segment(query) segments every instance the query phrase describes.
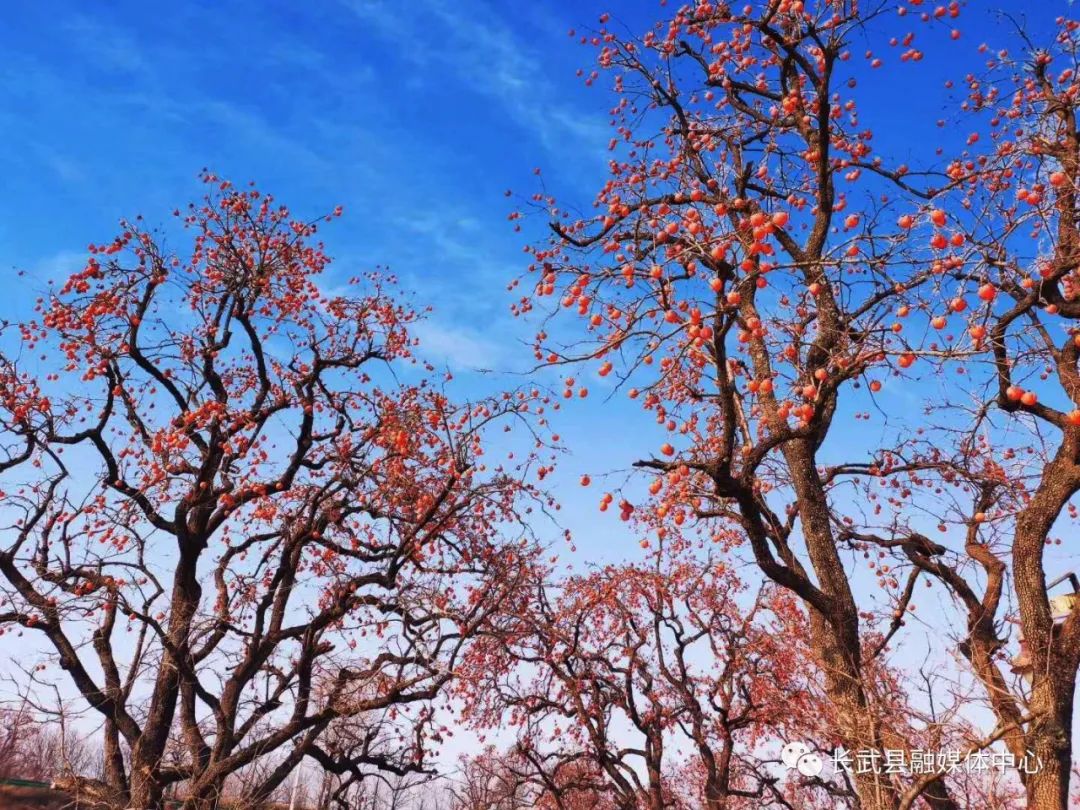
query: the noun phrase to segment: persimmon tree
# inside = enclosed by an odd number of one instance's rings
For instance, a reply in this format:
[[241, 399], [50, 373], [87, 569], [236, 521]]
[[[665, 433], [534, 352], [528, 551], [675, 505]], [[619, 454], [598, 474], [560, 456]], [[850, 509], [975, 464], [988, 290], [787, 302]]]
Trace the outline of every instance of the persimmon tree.
[[[1072, 500], [1080, 488], [1080, 395], [1077, 278], [1080, 255], [1076, 189], [1080, 176], [1080, 148], [1075, 113], [1080, 91], [1076, 75], [1080, 45], [1077, 21], [1058, 19], [1055, 39], [1040, 46], [1016, 30], [1017, 57], [1004, 50], [989, 56], [983, 73], [964, 76], [969, 148], [948, 167], [957, 183], [940, 202], [953, 233], [950, 243], [963, 249], [928, 259], [939, 279], [921, 302], [940, 327], [947, 316], [963, 334], [959, 340], [948, 334], [928, 349], [941, 355], [940, 369], [970, 383], [948, 386], [943, 402], [968, 418], [954, 420], [956, 469], [934, 465], [942, 480], [965, 482], [968, 498], [951, 513], [964, 530], [964, 561], [932, 560], [909, 545], [905, 553], [914, 570], [927, 572], [946, 584], [966, 611], [968, 635], [961, 648], [986, 690], [1007, 744], [1016, 757], [1031, 749], [1042, 764], [1026, 781], [1030, 807], [1065, 807], [1069, 802], [1075, 688], [1080, 656], [1080, 618], [1075, 585], [1047, 570], [1060, 519], [1077, 514]], [[1009, 681], [994, 653], [1005, 642], [1002, 601], [1016, 605], [1011, 619], [1019, 628], [1024, 648], [1014, 660], [1024, 677]], [[981, 576], [965, 575], [963, 562], [975, 565]], [[904, 532], [894, 531], [887, 541], [904, 540]], [[1052, 594], [1047, 589], [1054, 581], [1066, 587]], [[933, 451], [919, 453], [923, 460], [937, 461]]]
[[[552, 239], [532, 248], [530, 288], [513, 307], [521, 315], [552, 307], [535, 341], [536, 360], [547, 365], [586, 364], [641, 404], [671, 437], [639, 452], [638, 468], [651, 480], [648, 500], [635, 503], [631, 489], [618, 498], [624, 520], [651, 514], [661, 546], [685, 531], [746, 538], [730, 552], [751, 559], [765, 578], [799, 599], [808, 613], [807, 639], [822, 674], [837, 743], [849, 750], [878, 752], [894, 745], [873, 694], [874, 675], [917, 615], [919, 585], [944, 585], [949, 607], [929, 624], [936, 637], [953, 645], [997, 722], [961, 736], [966, 752], [1003, 744], [1018, 762], [1028, 756], [1035, 767], [1016, 770], [1031, 808], [1068, 806], [1072, 716], [1080, 648], [1080, 611], [1052, 609], [1045, 558], [1054, 529], [1079, 487], [1080, 395], [1076, 333], [1077, 24], [1060, 18], [1051, 41], [1034, 44], [1018, 29], [1011, 40], [1018, 54], [981, 52], [953, 121], [968, 137], [929, 147], [912, 168], [875, 151], [872, 124], [859, 116], [860, 93], [882, 93], [874, 77], [911, 70], [922, 58], [916, 35], [947, 49], [964, 47], [957, 2], [923, 10], [920, 3], [769, 0], [742, 4], [703, 2], [681, 6], [640, 36], [617, 33], [607, 19], [582, 41], [600, 52], [590, 85], [609, 72], [614, 86], [611, 174], [586, 216], [542, 193], [533, 201], [551, 217]], [[861, 808], [957, 806], [942, 775], [867, 772], [852, 776]], [[1006, 618], [1019, 622], [1030, 663], [1014, 675], [1003, 664], [1004, 647], [1016, 642]], [[563, 322], [577, 313], [579, 329]]]
[[518, 729], [516, 742], [500, 761], [502, 781], [530, 786], [551, 808], [575, 807], [585, 799], [621, 808], [701, 807], [706, 808], [817, 806], [811, 793], [820, 788], [829, 807], [847, 791], [818, 780], [805, 786], [779, 784], [763, 751], [782, 739], [811, 739], [822, 731], [815, 723], [821, 705], [807, 679], [806, 655], [790, 625], [803, 622], [794, 600], [781, 594], [748, 594], [724, 563], [665, 555], [656, 565], [615, 565], [557, 583], [538, 578], [531, 600], [499, 620], [513, 622], [471, 649], [459, 688], [466, 697], [467, 716], [483, 727]]
[[590, 810], [616, 810], [620, 807], [611, 793], [603, 789], [599, 776], [588, 772], [592, 766], [587, 760], [579, 759], [553, 770], [538, 767], [535, 753], [517, 746], [502, 751], [490, 744], [480, 753], [468, 755], [462, 758], [460, 772], [452, 781], [449, 790], [451, 797], [451, 810]]
[[448, 788], [451, 799], [450, 807], [454, 810], [521, 810], [536, 807], [539, 792], [514, 764], [513, 757], [489, 747], [482, 752], [461, 758], [459, 772]]
[[349, 777], [369, 768], [403, 775], [425, 769], [438, 731], [433, 703], [467, 645], [504, 601], [534, 553], [518, 511], [539, 494], [525, 478], [535, 472], [532, 447], [541, 434], [527, 431], [528, 448], [506, 464], [484, 458], [483, 434], [528, 421], [533, 391], [456, 405], [414, 353], [409, 329], [418, 314], [392, 296], [392, 278], [373, 274], [327, 290], [319, 282], [330, 261], [315, 236], [320, 220], [303, 221], [256, 188], [237, 188], [208, 174], [206, 201], [176, 215], [192, 239], [184, 253], [172, 252], [161, 234], [132, 219], [113, 242], [90, 246], [87, 266], [40, 298], [35, 318], [6, 329], [0, 372], [5, 523], [0, 554], [0, 633], [39, 641], [45, 657], [25, 685], [29, 693], [50, 681], [70, 690], [103, 725], [104, 779], [73, 778], [70, 790], [116, 808], [157, 808], [173, 784], [187, 807], [213, 807], [230, 775], [255, 763], [270, 763], [245, 798], [254, 804], [272, 793], [305, 756]]

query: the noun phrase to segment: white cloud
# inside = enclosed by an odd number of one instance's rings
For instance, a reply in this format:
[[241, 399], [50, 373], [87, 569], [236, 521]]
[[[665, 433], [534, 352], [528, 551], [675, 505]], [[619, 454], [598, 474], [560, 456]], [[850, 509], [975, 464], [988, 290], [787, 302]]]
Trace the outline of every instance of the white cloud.
[[443, 323], [429, 318], [414, 325], [411, 330], [420, 341], [419, 355], [434, 363], [447, 366], [450, 371], [473, 371], [496, 370], [507, 359], [506, 346], [469, 327]]
[[68, 249], [59, 251], [49, 256], [41, 258], [25, 268], [26, 272], [34, 277], [43, 281], [51, 280], [59, 284], [75, 273], [83, 269], [86, 265], [88, 254], [85, 250]]
[[395, 226], [421, 239], [425, 253], [439, 257], [439, 262], [467, 263], [472, 264], [479, 253], [478, 246], [485, 238], [480, 222], [471, 216], [443, 208], [433, 211], [414, 211], [396, 216], [394, 220]]

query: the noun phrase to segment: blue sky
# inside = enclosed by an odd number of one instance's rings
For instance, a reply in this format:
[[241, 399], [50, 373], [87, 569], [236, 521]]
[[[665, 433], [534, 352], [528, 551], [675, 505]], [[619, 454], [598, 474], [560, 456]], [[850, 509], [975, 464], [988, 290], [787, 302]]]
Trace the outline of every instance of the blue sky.
[[[420, 303], [433, 303], [436, 313], [419, 331], [430, 357], [459, 371], [480, 367], [510, 372], [527, 368], [532, 356], [523, 344], [532, 330], [511, 318], [505, 284], [524, 269], [523, 243], [541, 236], [542, 222], [528, 222], [525, 233], [513, 233], [505, 189], [528, 193], [538, 188], [533, 167], [543, 167], [546, 188], [586, 207], [605, 175], [610, 97], [603, 88], [586, 89], [574, 71], [592, 66], [593, 53], [566, 36], [569, 28], [590, 28], [605, 7], [595, 2], [486, 3], [481, 0], [330, 0], [316, 4], [263, 1], [86, 4], [74, 0], [19, 2], [0, 33], [0, 125], [5, 147], [0, 154], [0, 269], [27, 269], [0, 303], [0, 315], [24, 314], [45, 280], [80, 267], [87, 242], [109, 239], [120, 216], [142, 213], [154, 224], [200, 193], [195, 175], [204, 166], [239, 183], [253, 179], [299, 212], [318, 214], [343, 203], [347, 214], [324, 233], [337, 272], [345, 277], [378, 264], [391, 266]], [[914, 21], [885, 21], [899, 32], [915, 29], [928, 58], [917, 65], [875, 73], [861, 106], [880, 152], [902, 162], [925, 152], [925, 141], [963, 138], [935, 125], [945, 110], [945, 95], [926, 90], [963, 75], [956, 61], [961, 54], [977, 68], [976, 44], [1005, 42], [1001, 21], [978, 3], [962, 17], [963, 43], [947, 47], [947, 28], [928, 33]], [[591, 380], [597, 396], [573, 405], [558, 430], [578, 452], [566, 461], [556, 484], [585, 559], [615, 558], [634, 553], [636, 544], [613, 518], [600, 520], [595, 508], [601, 482], [586, 492], [570, 484], [580, 475], [627, 467], [656, 426], [622, 398], [605, 402], [600, 379]], [[658, 2], [617, 3], [617, 17], [638, 33], [660, 14]], [[481, 392], [521, 381], [519, 377], [460, 374], [465, 392]], [[1064, 0], [1046, 0], [1030, 21], [1036, 32], [1071, 6]], [[1023, 4], [1014, 0], [999, 5], [1021, 11]]]
[[[522, 381], [511, 373], [529, 367], [529, 328], [510, 317], [507, 283], [525, 268], [522, 245], [541, 236], [541, 222], [527, 222], [525, 234], [512, 231], [505, 190], [535, 191], [534, 167], [542, 167], [547, 189], [586, 208], [605, 177], [611, 98], [602, 88], [585, 89], [574, 71], [592, 67], [592, 53], [566, 36], [568, 28], [588, 28], [608, 5], [638, 33], [661, 13], [656, 0], [494, 2], [479, 0], [328, 0], [308, 3], [261, 0], [85, 3], [77, 0], [15, 0], [0, 27], [0, 178], [0, 271], [27, 270], [27, 276], [10, 279], [0, 305], [0, 317], [26, 313], [46, 281], [82, 267], [84, 245], [112, 237], [118, 217], [143, 213], [151, 223], [167, 223], [170, 212], [200, 194], [196, 173], [204, 166], [237, 182], [254, 180], [298, 212], [317, 215], [343, 203], [347, 213], [323, 234], [341, 276], [388, 264], [420, 302], [435, 305], [435, 315], [419, 330], [429, 357], [458, 371], [464, 393], [480, 393]], [[1001, 7], [1025, 14], [1023, 0], [974, 1], [961, 18], [962, 43], [946, 47], [947, 29], [929, 33], [917, 24], [887, 20], [900, 33], [915, 29], [928, 57], [917, 65], [875, 73], [861, 104], [863, 124], [875, 128], [875, 147], [899, 163], [926, 153], [926, 142], [956, 145], [967, 133], [935, 126], [947, 109], [942, 81], [979, 67], [978, 42], [998, 47], [1007, 40], [1003, 23], [986, 9]], [[572, 404], [557, 428], [576, 453], [565, 460], [555, 483], [564, 506], [561, 521], [577, 535], [577, 561], [620, 559], [638, 554], [637, 542], [616, 519], [596, 513], [604, 471], [621, 469], [662, 438], [651, 419], [621, 397], [605, 402], [602, 380], [594, 378], [590, 400]], [[1026, 12], [1036, 33], [1073, 8], [1068, 0], [1042, 0]], [[586, 470], [597, 482], [587, 491], [573, 484]], [[476, 367], [500, 369], [498, 377], [466, 373]], [[917, 410], [922, 393], [903, 390]]]
[[[200, 194], [196, 173], [204, 166], [239, 183], [253, 179], [299, 213], [319, 214], [343, 203], [347, 214], [322, 233], [340, 276], [388, 264], [419, 303], [435, 305], [435, 314], [418, 329], [428, 356], [458, 372], [477, 367], [507, 371], [527, 369], [532, 355], [519, 341], [530, 333], [510, 316], [507, 283], [524, 268], [524, 234], [512, 231], [506, 189], [533, 191], [539, 165], [550, 183], [587, 201], [603, 179], [608, 135], [605, 94], [585, 89], [575, 73], [592, 55], [567, 37], [567, 29], [584, 19], [595, 21], [599, 12], [563, 4], [522, 4], [512, 14], [508, 5], [428, 0], [408, 6], [375, 0], [321, 3], [117, 3], [93, 7], [77, 2], [25, 3], [0, 33], [0, 126], [7, 146], [0, 157], [5, 189], [0, 205], [0, 268], [27, 270], [0, 308], [5, 316], [25, 312], [46, 281], [81, 267], [86, 243], [110, 238], [119, 217], [143, 213], [151, 223], [169, 223], [169, 212]], [[567, 487], [566, 522], [580, 524], [595, 515], [596, 493]], [[611, 448], [616, 426], [595, 408], [577, 430]], [[469, 394], [523, 382], [461, 374]], [[566, 476], [577, 480], [582, 463], [566, 464]], [[569, 419], [561, 434], [572, 440]]]

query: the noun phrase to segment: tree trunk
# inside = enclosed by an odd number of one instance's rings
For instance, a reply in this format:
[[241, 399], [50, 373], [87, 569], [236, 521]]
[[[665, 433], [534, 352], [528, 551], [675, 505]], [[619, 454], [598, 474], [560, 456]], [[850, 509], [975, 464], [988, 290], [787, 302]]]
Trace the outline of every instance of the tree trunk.
[[[143, 732], [131, 751], [130, 795], [129, 807], [133, 810], [155, 810], [162, 806], [164, 787], [161, 781], [160, 767], [175, 717], [179, 694], [180, 666], [176, 653], [164, 650]], [[171, 646], [182, 655], [189, 649], [192, 621], [200, 601], [202, 591], [196, 575], [198, 555], [205, 544], [189, 541], [181, 540], [181, 551], [174, 579], [167, 634]]]
[[1053, 619], [1046, 590], [1043, 554], [1046, 539], [1064, 506], [1076, 491], [1080, 478], [1078, 437], [1070, 431], [1055, 457], [1045, 466], [1039, 487], [1017, 520], [1013, 549], [1014, 578], [1022, 628], [1031, 653], [1032, 690], [1029, 708], [1032, 716], [1025, 742], [1036, 758], [1036, 772], [1028, 775], [1025, 783], [1029, 810], [1068, 810], [1072, 760], [1072, 712], [1079, 652], [1069, 638], [1063, 638]]
[[[845, 747], [852, 752], [883, 750], [879, 723], [867, 698], [863, 683], [858, 612], [847, 574], [839, 555], [831, 525], [827, 495], [817, 474], [814, 450], [810, 441], [789, 442], [784, 449], [785, 460], [791, 472], [809, 557], [820, 586], [834, 604], [831, 615], [823, 615], [810, 606], [811, 642], [825, 676], [826, 693], [836, 710], [839, 723], [838, 733]], [[862, 810], [895, 810], [899, 800], [891, 780], [881, 773], [852, 774]]]
[[1062, 677], [1065, 673], [1042, 673], [1034, 685], [1031, 711], [1038, 716], [1031, 725], [1028, 735], [1029, 746], [1035, 757], [1036, 772], [1027, 776], [1026, 788], [1029, 810], [1069, 810], [1069, 790], [1072, 762], [1072, 710], [1075, 693], [1075, 680], [1071, 677]]
[[[825, 674], [825, 691], [836, 712], [838, 720], [837, 732], [847, 750], [854, 756], [861, 751], [876, 751], [880, 753], [883, 749], [879, 724], [866, 697], [856, 659], [839, 644], [834, 626], [821, 616], [811, 613], [812, 640], [819, 655], [820, 664]], [[899, 802], [895, 788], [890, 779], [882, 773], [856, 773], [852, 777], [858, 796], [861, 810], [895, 810]]]
[[923, 792], [922, 796], [929, 808], [933, 810], [962, 810], [950, 794], [946, 785], [943, 781], [939, 780], [930, 783]]

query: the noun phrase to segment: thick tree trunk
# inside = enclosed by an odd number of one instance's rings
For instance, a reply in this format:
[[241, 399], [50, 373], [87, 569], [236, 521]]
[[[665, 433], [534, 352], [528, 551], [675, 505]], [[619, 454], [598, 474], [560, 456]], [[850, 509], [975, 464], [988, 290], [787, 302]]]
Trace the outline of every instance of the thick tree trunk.
[[726, 810], [728, 803], [728, 798], [731, 785], [731, 767], [734, 743], [730, 736], [725, 736], [718, 761], [709, 745], [702, 738], [698, 742], [700, 755], [706, 767], [705, 794], [706, 810]]
[[662, 770], [663, 764], [663, 741], [661, 736], [654, 731], [649, 731], [646, 745], [647, 757], [646, 765], [648, 776], [648, 807], [652, 810], [664, 810], [665, 806], [664, 793], [664, 783]]
[[[818, 652], [821, 667], [825, 673], [825, 691], [836, 712], [838, 723], [837, 732], [847, 750], [855, 757], [861, 751], [877, 751], [883, 760], [883, 747], [879, 722], [868, 702], [859, 671], [854, 665], [858, 662], [839, 642], [834, 626], [823, 618], [812, 614], [811, 621], [812, 640]], [[852, 777], [862, 810], [895, 810], [900, 800], [891, 781], [884, 773], [856, 773]]]
[[[811, 607], [811, 641], [825, 676], [826, 694], [836, 711], [839, 724], [838, 733], [845, 747], [853, 753], [883, 750], [880, 725], [869, 703], [863, 682], [858, 612], [847, 574], [837, 549], [830, 518], [827, 495], [817, 474], [814, 448], [809, 440], [788, 443], [784, 449], [786, 463], [791, 472], [809, 557], [820, 586], [834, 604], [831, 615], [825, 616]], [[882, 773], [869, 772], [852, 774], [862, 810], [894, 810], [900, 801], [890, 779]]]
[[105, 781], [116, 794], [124, 797], [125, 802], [128, 797], [129, 785], [121, 746], [119, 733], [115, 722], [108, 718], [104, 724], [104, 738], [102, 756]]
[[1027, 776], [1026, 787], [1029, 810], [1068, 810], [1070, 781], [1072, 762], [1072, 710], [1075, 693], [1075, 678], [1056, 677], [1065, 673], [1048, 673], [1034, 683], [1031, 710], [1038, 717], [1032, 723], [1027, 736], [1030, 750], [1034, 755], [1036, 772]]
[[[199, 604], [202, 592], [196, 576], [198, 552], [190, 553], [191, 543], [186, 549], [182, 540], [181, 553], [174, 579], [167, 634], [170, 644], [176, 652], [164, 651], [142, 735], [132, 748], [131, 756], [129, 809], [134, 810], [157, 810], [162, 804], [164, 788], [159, 770], [175, 717], [179, 694], [180, 676], [178, 654], [182, 655], [189, 649], [192, 621]], [[202, 544], [193, 546], [201, 550]]]
[[1069, 431], [1055, 458], [1044, 469], [1041, 482], [1034, 496], [1018, 518], [1013, 548], [1014, 578], [1023, 632], [1031, 653], [1032, 689], [1029, 710], [1032, 717], [1025, 739], [1027, 747], [1036, 757], [1036, 772], [1028, 775], [1025, 783], [1029, 810], [1066, 810], [1069, 806], [1069, 785], [1072, 763], [1072, 711], [1080, 650], [1063, 638], [1053, 619], [1046, 590], [1043, 554], [1046, 539], [1062, 510], [1080, 484], [1080, 467], [1076, 460], [1080, 454], [1079, 437]]

